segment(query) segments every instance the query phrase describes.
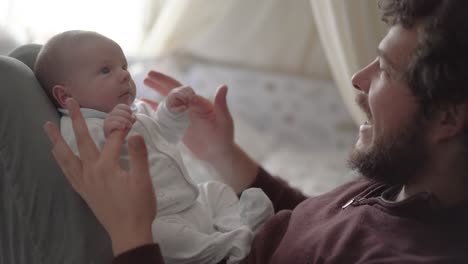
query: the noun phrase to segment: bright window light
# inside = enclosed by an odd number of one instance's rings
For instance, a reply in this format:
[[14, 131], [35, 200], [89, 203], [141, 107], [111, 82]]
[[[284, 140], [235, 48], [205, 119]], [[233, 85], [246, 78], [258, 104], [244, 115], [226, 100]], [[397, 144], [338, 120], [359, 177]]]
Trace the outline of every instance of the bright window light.
[[8, 29], [23, 42], [43, 43], [53, 35], [63, 31], [77, 29], [96, 31], [114, 40], [119, 43], [127, 55], [133, 55], [137, 54], [140, 43], [142, 39], [146, 0], [78, 0], [74, 1], [68, 0], [0, 0], [0, 25]]

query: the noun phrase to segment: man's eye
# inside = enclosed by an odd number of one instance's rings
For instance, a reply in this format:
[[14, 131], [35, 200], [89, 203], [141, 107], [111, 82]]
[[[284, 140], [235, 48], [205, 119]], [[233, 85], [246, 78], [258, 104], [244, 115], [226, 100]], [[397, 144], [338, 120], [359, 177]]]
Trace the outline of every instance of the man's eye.
[[386, 68], [382, 66], [383, 65], [379, 62], [378, 68], [380, 73], [386, 75], [388, 75], [388, 72]]
[[379, 71], [382, 72], [386, 72], [386, 69], [380, 66], [379, 67]]
[[100, 73], [105, 74], [110, 73], [110, 68], [108, 67], [103, 67], [102, 69], [101, 67]]
[[380, 74], [385, 77], [388, 77], [389, 75], [388, 71], [384, 68], [379, 68]]

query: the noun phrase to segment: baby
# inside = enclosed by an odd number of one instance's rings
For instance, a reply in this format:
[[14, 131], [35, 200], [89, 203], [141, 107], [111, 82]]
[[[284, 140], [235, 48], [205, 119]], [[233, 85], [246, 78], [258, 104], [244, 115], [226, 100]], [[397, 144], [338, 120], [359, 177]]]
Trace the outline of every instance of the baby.
[[[273, 214], [273, 208], [271, 203], [263, 192], [254, 188], [244, 191], [240, 198], [227, 186], [219, 182], [209, 182], [197, 185], [190, 179], [176, 145], [181, 140], [189, 123], [188, 112], [197, 106], [196, 93], [189, 87], [180, 87], [172, 90], [155, 111], [143, 102], [135, 99], [136, 91], [135, 84], [127, 69], [127, 61], [119, 45], [110, 39], [94, 32], [82, 31], [67, 31], [53, 37], [44, 45], [39, 54], [35, 66], [35, 74], [61, 113], [61, 131], [66, 141], [78, 156], [78, 151], [70, 118], [64, 107], [67, 98], [72, 97], [79, 103], [91, 134], [98, 147], [102, 147], [106, 137], [114, 131], [129, 129], [131, 133], [139, 133], [144, 137], [148, 150], [148, 156], [153, 186], [157, 195], [157, 216], [153, 223], [153, 234], [155, 241], [159, 243], [164, 257], [167, 263], [216, 263], [225, 260], [229, 263], [237, 263], [248, 254], [253, 234], [260, 224]], [[128, 168], [128, 151], [124, 145], [121, 155], [121, 165]]]

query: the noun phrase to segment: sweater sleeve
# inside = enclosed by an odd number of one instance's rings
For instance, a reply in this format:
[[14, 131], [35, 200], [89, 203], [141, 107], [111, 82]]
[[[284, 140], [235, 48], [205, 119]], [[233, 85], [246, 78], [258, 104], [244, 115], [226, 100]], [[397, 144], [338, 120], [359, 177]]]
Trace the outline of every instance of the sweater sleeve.
[[144, 245], [125, 252], [117, 256], [113, 259], [112, 264], [164, 264], [164, 260], [163, 260], [159, 246], [156, 244], [147, 244], [149, 245]]
[[283, 180], [277, 177], [273, 177], [266, 171], [261, 167], [260, 167], [259, 171], [255, 180], [251, 187], [261, 188], [271, 200], [273, 204], [276, 213], [277, 211], [288, 209], [294, 209], [296, 206], [307, 198], [302, 192], [297, 189], [291, 187]]

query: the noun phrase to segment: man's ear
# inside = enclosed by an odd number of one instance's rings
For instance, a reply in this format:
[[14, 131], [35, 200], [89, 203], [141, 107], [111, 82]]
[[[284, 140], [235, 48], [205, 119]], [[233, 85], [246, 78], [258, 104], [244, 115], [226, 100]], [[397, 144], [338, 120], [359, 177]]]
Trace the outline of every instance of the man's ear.
[[436, 114], [436, 121], [434, 129], [433, 138], [436, 141], [445, 141], [450, 139], [460, 134], [468, 123], [468, 101], [458, 105], [450, 106], [444, 108], [440, 110]]
[[72, 97], [67, 93], [66, 88], [66, 87], [62, 85], [56, 85], [52, 88], [52, 92], [53, 96], [61, 108], [66, 108], [65, 106], [65, 102], [68, 97]]

